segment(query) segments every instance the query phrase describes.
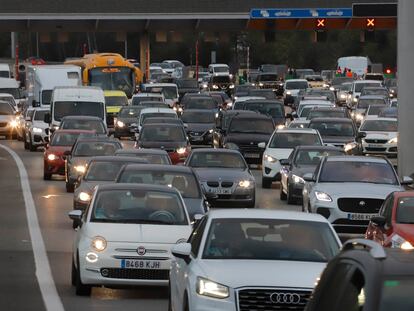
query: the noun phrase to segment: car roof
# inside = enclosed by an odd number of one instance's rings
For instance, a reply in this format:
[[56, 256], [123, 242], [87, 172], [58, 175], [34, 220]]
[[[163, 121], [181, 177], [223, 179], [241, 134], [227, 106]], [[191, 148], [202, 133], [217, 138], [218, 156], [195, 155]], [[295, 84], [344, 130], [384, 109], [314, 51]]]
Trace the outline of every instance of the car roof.
[[[89, 137], [91, 136], [85, 137], [80, 136], [77, 140], [77, 142], [108, 142], [121, 144], [121, 142], [117, 139], [105, 136], [100, 136], [96, 135], [98, 136]], [[89, 130], [88, 132], [90, 132]]]
[[134, 171], [132, 170], [139, 171], [137, 170], [154, 171], [170, 172], [185, 173], [191, 173], [192, 175], [193, 171], [192, 168], [185, 166], [181, 166], [162, 164], [150, 164], [152, 165], [144, 164], [128, 164], [124, 167], [124, 171], [128, 170], [129, 171]]
[[190, 152], [193, 153], [227, 153], [240, 154], [240, 152], [236, 150], [227, 149], [223, 148], [215, 149], [217, 148], [201, 148], [197, 149], [194, 149]]
[[132, 98], [139, 97], [163, 97], [163, 95], [159, 93], [143, 92], [142, 93], [134, 94]]
[[389, 163], [383, 158], [378, 157], [362, 156], [348, 156], [344, 155], [346, 156], [330, 156], [326, 158], [326, 161], [329, 162], [363, 162], [382, 163]]
[[215, 114], [215, 111], [207, 109], [187, 109], [183, 111], [183, 114], [190, 112], [204, 113]]
[[394, 198], [397, 199], [404, 197], [414, 197], [414, 191], [397, 191], [395, 192], [394, 193]]
[[148, 108], [144, 108], [141, 110], [141, 114], [150, 113], [158, 112], [163, 113], [168, 113], [175, 114], [177, 113], [173, 110], [169, 108], [155, 107], [146, 107]]
[[384, 87], [380, 85], [381, 86], [374, 86], [376, 87], [370, 86], [368, 87], [364, 87], [364, 90], [374, 90], [378, 89], [383, 90], [387, 90], [386, 87]]
[[244, 110], [236, 109], [234, 110], [223, 110], [220, 112], [224, 115], [230, 115], [235, 114], [233, 115], [242, 114], [255, 114], [259, 113], [251, 110]]
[[338, 147], [331, 146], [327, 146], [307, 145], [303, 145], [295, 147], [295, 150], [318, 150], [335, 151], [342, 151], [343, 153], [343, 149]]
[[126, 97], [126, 95], [124, 91], [116, 90], [104, 90], [104, 96], [107, 97], [113, 96], [114, 97]]
[[66, 116], [62, 118], [62, 121], [67, 120], [97, 120], [102, 121], [102, 119], [98, 117], [92, 116], [83, 116], [77, 115], [79, 116]]
[[163, 127], [163, 128], [167, 127], [171, 127], [184, 128], [183, 123], [148, 123], [150, 124], [146, 123], [142, 125], [143, 130], [144, 128], [157, 127], [155, 128]]
[[345, 117], [343, 118], [313, 118], [311, 121], [311, 123], [323, 122], [328, 123], [326, 122], [333, 123], [339, 122], [341, 123], [345, 123], [343, 122], [349, 123], [353, 123], [353, 120], [349, 118], [345, 118]]
[[149, 154], [164, 155], [168, 154], [165, 150], [157, 149], [149, 149], [144, 148], [146, 149], [121, 149], [116, 151], [115, 154]]
[[278, 104], [283, 105], [283, 102], [279, 101], [281, 100], [271, 99], [272, 100], [266, 99], [252, 99], [244, 101], [245, 104], [255, 103], [272, 104]]
[[178, 193], [178, 191], [174, 188], [166, 186], [161, 185], [149, 184], [142, 184], [120, 183], [111, 183], [109, 184], [101, 184], [97, 186], [98, 190], [98, 191], [113, 190], [144, 190], [151, 191], [151, 190], [167, 192], [172, 193]]
[[269, 116], [258, 113], [253, 113], [255, 114], [246, 114], [236, 115], [233, 117], [233, 121], [235, 119], [258, 119], [267, 120], [271, 120], [273, 119]]
[[142, 159], [132, 157], [122, 156], [118, 156], [112, 155], [114, 156], [94, 156], [91, 160], [91, 161], [98, 162], [123, 162], [128, 161], [126, 162], [146, 163], [142, 161]]
[[305, 79], [289, 79], [288, 81], [287, 79], [285, 83], [294, 82], [309, 82]]
[[352, 83], [358, 84], [365, 83], [375, 83], [381, 85], [382, 83], [382, 81], [376, 80], [356, 80]]
[[147, 87], [176, 87], [178, 86], [174, 83], [152, 83], [148, 84], [144, 84], [145, 89]]
[[82, 133], [89, 134], [89, 133], [94, 134], [95, 132], [96, 131], [89, 130], [85, 130], [69, 129], [58, 129], [52, 134], [62, 133], [79, 134], [84, 134]]
[[359, 100], [364, 99], [380, 99], [385, 100], [384, 96], [378, 95], [364, 95], [362, 96], [361, 97], [360, 95]]
[[345, 112], [347, 108], [343, 107], [323, 107], [317, 106], [313, 108], [312, 111], [341, 111]]
[[322, 216], [318, 214], [314, 214], [298, 212], [290, 211], [273, 210], [256, 208], [257, 209], [211, 209], [208, 214], [208, 218], [213, 219], [233, 218], [234, 219], [250, 219], [254, 218], [269, 219], [281, 219], [286, 220], [307, 221], [324, 223], [328, 223], [327, 219]]
[[398, 122], [398, 119], [396, 118], [388, 118], [382, 117], [378, 117], [374, 119], [365, 119], [364, 122], [369, 121], [393, 121]]
[[309, 133], [318, 134], [318, 132], [316, 129], [310, 128], [279, 128], [281, 129], [276, 129], [276, 132], [279, 133], [302, 133], [306, 134]]

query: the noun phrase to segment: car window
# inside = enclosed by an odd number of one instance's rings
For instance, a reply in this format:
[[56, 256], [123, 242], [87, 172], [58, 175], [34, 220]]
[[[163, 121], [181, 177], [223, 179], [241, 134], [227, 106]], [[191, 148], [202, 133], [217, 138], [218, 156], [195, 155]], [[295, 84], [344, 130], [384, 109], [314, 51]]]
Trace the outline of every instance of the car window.
[[118, 161], [110, 161], [106, 162], [102, 161], [92, 161], [88, 166], [88, 168], [84, 178], [87, 181], [114, 181], [122, 166], [126, 163]]
[[392, 210], [394, 201], [394, 197], [393, 194], [390, 194], [386, 199], [384, 203], [380, 212], [380, 216], [381, 214], [386, 220], [386, 224], [388, 228], [391, 224], [392, 220]]
[[76, 144], [74, 152], [73, 151], [74, 156], [84, 156], [88, 157], [95, 156], [103, 156], [114, 155], [115, 151], [121, 148], [119, 144], [118, 143], [106, 142], [96, 142], [86, 141], [84, 142], [80, 142]]
[[144, 161], [142, 162], [147, 162], [150, 164], [164, 164], [168, 165], [171, 164], [171, 161], [168, 155], [168, 154], [163, 155], [163, 154], [140, 153], [139, 153], [117, 152], [116, 155], [118, 156], [122, 156], [133, 157], [137, 159]]
[[305, 145], [322, 145], [318, 135], [314, 133], [275, 133], [269, 145], [270, 148], [294, 148], [298, 146]]
[[385, 278], [382, 282], [382, 289], [379, 306], [380, 307], [379, 311], [397, 310], [400, 311], [410, 311], [414, 310], [414, 300], [412, 294], [414, 291], [414, 282], [411, 276], [405, 277], [389, 277]]
[[368, 131], [389, 132], [397, 132], [398, 130], [398, 123], [395, 119], [395, 121], [387, 120], [365, 120], [363, 124], [361, 126], [360, 131]]
[[186, 141], [186, 137], [183, 128], [179, 126], [164, 126], [161, 125], [157, 126], [144, 126], [141, 132], [140, 137], [140, 141], [151, 142], [175, 142], [179, 141], [181, 142]]
[[322, 122], [317, 121], [319, 122], [311, 122], [309, 126], [311, 128], [318, 130], [321, 136], [344, 136], [351, 137], [355, 135], [355, 131], [352, 123], [350, 122], [328, 122], [320, 121]]
[[246, 169], [246, 164], [241, 154], [236, 153], [220, 152], [201, 152], [197, 153], [193, 153], [191, 157], [189, 162], [189, 166], [194, 168], [201, 167], [221, 168], [242, 169]]
[[199, 252], [203, 235], [204, 232], [206, 227], [207, 221], [207, 217], [204, 217], [196, 228], [192, 232], [188, 241], [191, 245], [191, 251], [194, 257], [197, 257]]
[[344, 155], [343, 151], [339, 150], [299, 150], [296, 154], [296, 156], [294, 160], [294, 162], [297, 166], [306, 165], [314, 165], [314, 166], [318, 165], [320, 161], [323, 156], [335, 156]]
[[79, 135], [78, 133], [65, 133], [55, 132], [53, 136], [52, 140], [50, 144], [52, 146], [72, 146], [75, 142]]
[[94, 131], [98, 134], [105, 134], [106, 130], [102, 121], [98, 120], [64, 120], [61, 125], [61, 128], [64, 129], [85, 130], [90, 130]]
[[414, 224], [414, 197], [403, 197], [398, 200], [398, 203], [396, 217], [396, 221], [397, 223], [406, 224]]
[[270, 118], [268, 119], [259, 119], [251, 118], [253, 119], [243, 118], [233, 118], [229, 126], [229, 133], [245, 133], [268, 134], [272, 134], [274, 129], [273, 122]]

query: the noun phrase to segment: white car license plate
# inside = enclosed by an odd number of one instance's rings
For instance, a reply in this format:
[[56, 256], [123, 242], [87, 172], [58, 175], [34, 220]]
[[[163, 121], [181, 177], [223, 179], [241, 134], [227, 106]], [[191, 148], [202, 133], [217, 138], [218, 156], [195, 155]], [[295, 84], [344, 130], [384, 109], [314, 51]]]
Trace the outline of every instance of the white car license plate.
[[219, 194], [231, 194], [231, 189], [229, 188], [230, 189], [218, 188], [210, 188], [209, 191], [210, 193]]
[[369, 144], [369, 147], [374, 148], [378, 148], [385, 147], [383, 145], [379, 144]]
[[254, 153], [246, 153], [243, 155], [247, 158], [259, 158], [260, 156], [260, 154]]
[[354, 214], [349, 213], [348, 215], [348, 219], [351, 220], [362, 220], [367, 221], [372, 220], [370, 219], [378, 214]]
[[161, 267], [161, 263], [160, 261], [142, 260], [134, 260], [125, 259], [121, 260], [121, 268], [132, 269], [160, 269]]

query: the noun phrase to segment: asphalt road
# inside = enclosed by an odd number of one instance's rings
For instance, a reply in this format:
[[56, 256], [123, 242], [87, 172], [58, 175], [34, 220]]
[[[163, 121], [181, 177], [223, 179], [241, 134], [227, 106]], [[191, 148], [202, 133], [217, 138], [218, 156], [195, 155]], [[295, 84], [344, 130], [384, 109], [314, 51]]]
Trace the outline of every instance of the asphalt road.
[[[60, 298], [65, 310], [81, 311], [106, 310], [139, 310], [152, 311], [167, 310], [167, 288], [142, 288], [123, 290], [117, 290], [102, 288], [94, 288], [91, 297], [77, 297], [70, 282], [71, 255], [74, 232], [67, 214], [72, 208], [73, 194], [66, 193], [63, 177], [56, 177], [51, 181], [43, 181], [43, 154], [41, 150], [34, 152], [24, 151], [22, 142], [1, 140], [0, 143], [13, 149], [19, 156], [23, 162], [28, 173], [32, 193], [41, 231], [50, 265], [52, 275]], [[22, 193], [18, 171], [14, 161], [6, 151], [0, 148], [0, 205], [1, 209], [0, 226], [0, 262], [2, 269], [0, 273], [0, 301], [2, 310], [45, 310], [35, 273], [35, 266]], [[290, 206], [279, 200], [279, 191], [276, 184], [273, 189], [261, 190], [261, 175], [259, 170], [253, 170], [257, 182], [256, 207], [270, 209], [300, 210], [300, 206]], [[127, 148], [131, 146], [131, 142], [123, 141]]]

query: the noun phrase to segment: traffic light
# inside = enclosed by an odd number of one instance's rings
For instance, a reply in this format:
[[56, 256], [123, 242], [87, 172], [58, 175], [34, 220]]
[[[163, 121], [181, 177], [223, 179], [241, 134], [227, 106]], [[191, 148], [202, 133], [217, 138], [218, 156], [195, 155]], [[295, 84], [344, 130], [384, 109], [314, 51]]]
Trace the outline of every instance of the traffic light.
[[374, 30], [375, 28], [375, 22], [376, 22], [375, 18], [367, 18], [366, 21], [366, 28], [369, 30]]
[[326, 19], [320, 18], [322, 19], [317, 19], [316, 22], [317, 22], [316, 25], [317, 30], [325, 30], [326, 26]]
[[325, 30], [326, 30], [327, 20], [323, 18], [320, 18], [315, 20], [315, 29], [313, 41], [316, 42], [325, 42], [327, 39], [327, 34]]

